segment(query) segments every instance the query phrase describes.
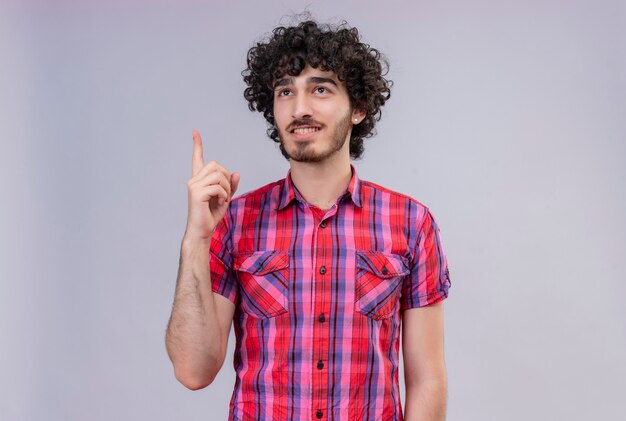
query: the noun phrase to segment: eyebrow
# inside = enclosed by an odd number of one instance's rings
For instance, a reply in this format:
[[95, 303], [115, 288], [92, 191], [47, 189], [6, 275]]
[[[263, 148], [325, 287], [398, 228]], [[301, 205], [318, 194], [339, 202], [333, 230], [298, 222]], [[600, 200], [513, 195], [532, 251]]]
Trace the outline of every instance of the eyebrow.
[[[306, 83], [309, 84], [321, 84], [326, 83], [334, 85], [336, 87], [338, 87], [337, 83], [333, 79], [324, 77], [315, 76], [307, 78]], [[275, 89], [279, 87], [290, 85], [294, 83], [294, 78], [284, 78], [279, 80], [274, 84], [273, 88]]]

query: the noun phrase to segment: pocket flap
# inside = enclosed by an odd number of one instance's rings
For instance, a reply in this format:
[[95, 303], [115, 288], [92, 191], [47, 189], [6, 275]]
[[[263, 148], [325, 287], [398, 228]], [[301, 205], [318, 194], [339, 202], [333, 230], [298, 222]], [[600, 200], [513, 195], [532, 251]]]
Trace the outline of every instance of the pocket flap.
[[244, 271], [252, 274], [263, 275], [276, 270], [282, 269], [289, 266], [289, 256], [287, 252], [280, 250], [268, 250], [264, 251], [258, 251], [250, 253], [243, 253], [235, 255], [234, 262], [234, 270]]
[[402, 256], [390, 253], [377, 251], [367, 251], [357, 250], [356, 263], [358, 267], [373, 273], [382, 278], [388, 278], [407, 275], [409, 272], [407, 259]]

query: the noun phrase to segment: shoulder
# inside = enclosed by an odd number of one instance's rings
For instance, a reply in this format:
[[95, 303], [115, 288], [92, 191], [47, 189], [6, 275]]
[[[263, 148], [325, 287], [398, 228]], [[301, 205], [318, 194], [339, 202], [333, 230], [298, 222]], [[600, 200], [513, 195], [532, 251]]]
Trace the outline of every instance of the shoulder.
[[389, 213], [399, 216], [413, 228], [421, 231], [424, 225], [429, 225], [434, 218], [429, 207], [419, 200], [406, 194], [398, 192], [367, 180], [361, 180], [361, 196], [365, 203], [370, 203], [377, 208], [382, 204], [381, 210], [387, 208]]
[[418, 200], [408, 195], [393, 190], [367, 180], [360, 180], [361, 184], [361, 189], [364, 194], [368, 196], [373, 194], [380, 193], [387, 195], [389, 198], [395, 202], [399, 202], [405, 205], [410, 205], [414, 207], [423, 212], [428, 212], [428, 207]]
[[232, 199], [232, 203], [243, 202], [256, 201], [280, 193], [281, 188], [284, 183], [285, 179], [284, 178], [267, 184], [263, 186], [258, 188], [241, 194]]
[[246, 192], [232, 199], [229, 208], [229, 213], [234, 216], [237, 215], [240, 217], [245, 213], [251, 218], [260, 213], [264, 213], [264, 210], [275, 209], [280, 201], [281, 192], [285, 179], [280, 179], [255, 189]]

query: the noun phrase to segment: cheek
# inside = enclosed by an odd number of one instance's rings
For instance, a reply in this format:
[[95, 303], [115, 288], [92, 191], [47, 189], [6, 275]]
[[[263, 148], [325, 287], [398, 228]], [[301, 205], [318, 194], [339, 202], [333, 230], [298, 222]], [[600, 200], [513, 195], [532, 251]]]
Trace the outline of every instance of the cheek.
[[273, 111], [274, 116], [275, 124], [278, 128], [285, 126], [288, 122], [289, 121], [288, 116], [284, 107], [278, 107], [274, 106]]
[[330, 102], [324, 104], [317, 110], [325, 116], [331, 120], [343, 119], [346, 114], [350, 113], [349, 103], [344, 103]]

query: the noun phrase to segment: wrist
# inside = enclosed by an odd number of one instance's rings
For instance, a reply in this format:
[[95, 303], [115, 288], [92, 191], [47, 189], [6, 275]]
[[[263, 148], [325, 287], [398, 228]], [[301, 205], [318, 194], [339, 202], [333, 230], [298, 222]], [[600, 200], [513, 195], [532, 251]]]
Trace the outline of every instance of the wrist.
[[208, 251], [210, 247], [211, 239], [212, 235], [208, 237], [201, 237], [190, 235], [186, 233], [183, 238], [181, 247], [183, 254], [187, 254], [194, 253], [194, 251], [202, 251], [200, 252]]

